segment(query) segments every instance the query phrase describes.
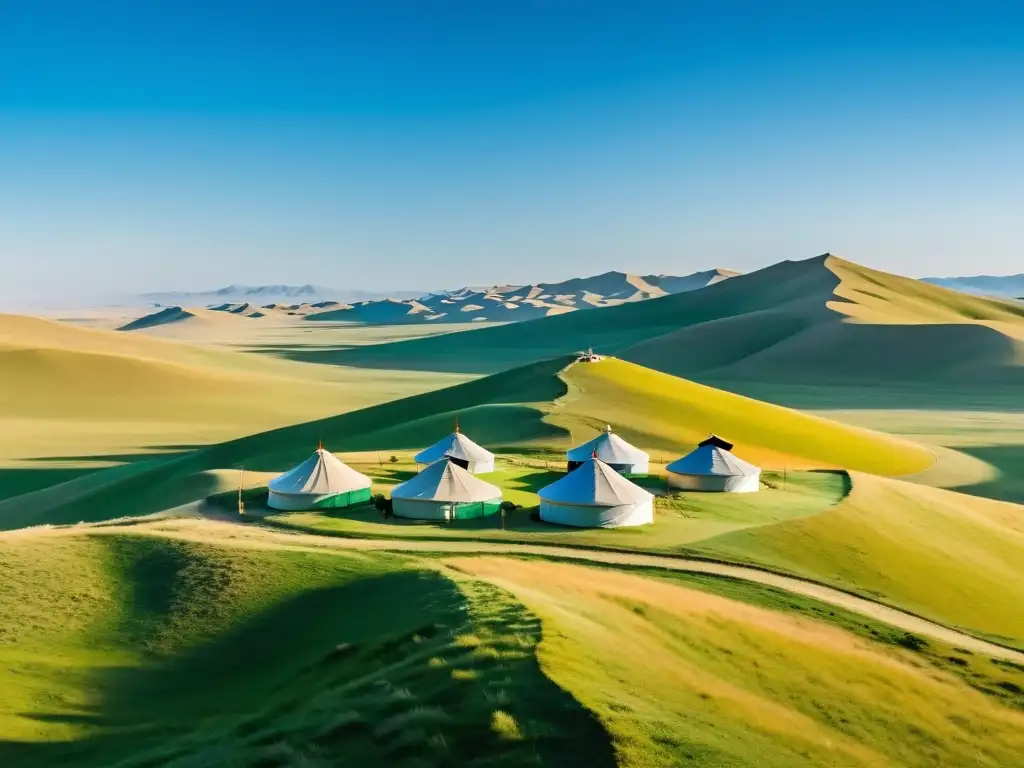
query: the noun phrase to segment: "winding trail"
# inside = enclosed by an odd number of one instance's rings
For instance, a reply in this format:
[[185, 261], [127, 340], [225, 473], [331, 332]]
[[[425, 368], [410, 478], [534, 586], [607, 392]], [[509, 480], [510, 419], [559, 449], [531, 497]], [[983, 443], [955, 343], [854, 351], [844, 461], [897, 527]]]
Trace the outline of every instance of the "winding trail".
[[343, 538], [294, 533], [209, 520], [184, 520], [178, 519], [143, 524], [126, 529], [120, 526], [90, 529], [90, 534], [119, 533], [138, 533], [185, 539], [251, 548], [285, 548], [303, 551], [330, 549], [372, 551], [505, 555], [533, 555], [583, 563], [649, 567], [675, 571], [714, 575], [768, 586], [806, 597], [868, 617], [905, 631], [945, 642], [999, 659], [1024, 664], [1024, 652], [1005, 647], [900, 610], [817, 583], [752, 567], [670, 556], [582, 549], [568, 547], [497, 542]]

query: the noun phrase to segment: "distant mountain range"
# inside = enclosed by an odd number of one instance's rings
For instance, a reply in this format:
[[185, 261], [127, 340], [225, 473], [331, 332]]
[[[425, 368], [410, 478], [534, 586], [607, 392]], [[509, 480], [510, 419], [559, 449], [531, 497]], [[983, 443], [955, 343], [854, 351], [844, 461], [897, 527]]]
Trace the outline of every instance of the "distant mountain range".
[[290, 300], [301, 303], [328, 300], [351, 302], [373, 301], [389, 298], [413, 298], [423, 295], [424, 291], [409, 291], [377, 292], [358, 289], [338, 289], [308, 284], [299, 286], [287, 285], [273, 285], [253, 286], [234, 284], [216, 290], [196, 292], [158, 292], [141, 294], [140, 298], [147, 303], [166, 305], [202, 305], [229, 302], [253, 302]]
[[642, 301], [702, 288], [738, 274], [721, 268], [683, 276], [659, 275], [635, 275], [614, 271], [584, 278], [575, 278], [557, 283], [538, 283], [526, 285], [502, 285], [483, 288], [470, 287], [430, 294], [411, 299], [390, 298], [382, 301], [370, 301], [346, 304], [307, 314], [307, 320], [379, 324], [495, 322], [516, 322], [576, 311]]
[[975, 295], [987, 295], [1003, 297], [1024, 297], [1024, 273], [1015, 275], [1001, 276], [992, 276], [986, 275], [955, 277], [931, 277], [921, 278], [924, 282]]

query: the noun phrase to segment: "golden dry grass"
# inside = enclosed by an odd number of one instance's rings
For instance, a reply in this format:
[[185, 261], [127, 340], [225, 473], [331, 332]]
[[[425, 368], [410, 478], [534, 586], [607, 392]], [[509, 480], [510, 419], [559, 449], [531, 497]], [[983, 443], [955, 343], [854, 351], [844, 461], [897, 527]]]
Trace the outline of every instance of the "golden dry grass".
[[932, 453], [917, 444], [881, 433], [863, 430], [716, 389], [616, 359], [606, 359], [599, 362], [573, 365], [564, 375], [571, 392], [550, 412], [549, 421], [570, 430], [573, 442], [584, 442], [608, 423], [638, 445], [672, 453], [672, 459], [686, 452], [710, 433], [717, 433], [736, 443], [737, 455], [767, 467], [841, 467], [891, 475], [904, 475], [925, 470], [935, 461]]
[[538, 655], [547, 674], [600, 717], [612, 735], [620, 766], [708, 765], [843, 766], [1024, 765], [1024, 714], [1000, 705], [951, 676], [925, 668], [910, 657], [817, 622], [634, 576], [552, 563], [489, 558], [454, 560], [457, 569], [505, 588], [541, 617], [545, 631]]
[[160, 340], [137, 334], [79, 328], [31, 317], [0, 315], [0, 462], [57, 457], [70, 459], [139, 453], [175, 446], [200, 445], [364, 407], [463, 380], [451, 375], [333, 368]]
[[869, 595], [946, 624], [984, 633], [1020, 647], [1024, 645], [1024, 507], [862, 474], [853, 474], [853, 491], [843, 502], [818, 514], [719, 536], [699, 544], [700, 550], [718, 557], [747, 560]]

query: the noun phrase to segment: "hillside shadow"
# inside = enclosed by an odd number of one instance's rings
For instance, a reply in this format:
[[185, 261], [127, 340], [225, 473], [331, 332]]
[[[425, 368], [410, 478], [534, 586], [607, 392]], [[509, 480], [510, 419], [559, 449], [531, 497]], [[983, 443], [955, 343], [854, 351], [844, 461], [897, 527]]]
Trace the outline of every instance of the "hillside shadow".
[[983, 385], [973, 382], [954, 383], [931, 381], [870, 381], [846, 380], [807, 382], [729, 378], [696, 374], [690, 378], [700, 383], [763, 401], [800, 410], [856, 410], [961, 411], [1024, 412], [1024, 400], [1017, 385], [995, 382]]
[[1008, 445], [1006, 446], [962, 447], [957, 450], [992, 465], [998, 472], [998, 476], [986, 482], [968, 486], [959, 487], [954, 490], [960, 492], [992, 499], [1017, 503], [1024, 503], [1024, 445]]
[[598, 720], [544, 674], [534, 653], [542, 634], [539, 619], [498, 589], [477, 583], [468, 586], [469, 598], [439, 573], [406, 571], [309, 591], [288, 599], [200, 647], [138, 667], [98, 671], [94, 685], [100, 697], [95, 707], [73, 714], [33, 713], [35, 720], [90, 726], [95, 733], [71, 742], [0, 742], [0, 763], [19, 766], [106, 765], [126, 758], [126, 765], [159, 765], [181, 757], [197, 764], [261, 765], [304, 764], [310, 759], [356, 765], [392, 765], [416, 758], [418, 766], [537, 765], [612, 767], [615, 763], [610, 739]]
[[[378, 344], [345, 347], [324, 345], [320, 347], [312, 347], [308, 345], [262, 345], [257, 348], [248, 348], [249, 352], [297, 362], [375, 370], [396, 370], [422, 372], [470, 374], [484, 375], [498, 372], [529, 361], [518, 358], [506, 359], [502, 357], [489, 358], [486, 354], [478, 355], [476, 349], [472, 355], [404, 356], [399, 358], [372, 352], [360, 352], [364, 349], [381, 349], [387, 346], [405, 344], [408, 339]], [[436, 338], [449, 334], [440, 334], [424, 338]], [[562, 351], [570, 352], [575, 350], [567, 349]]]
[[22, 466], [14, 468], [0, 468], [0, 501], [13, 498], [83, 477], [96, 472], [102, 471], [103, 467], [55, 467], [35, 466], [26, 467]]
[[536, 493], [541, 489], [560, 479], [566, 475], [565, 471], [545, 470], [537, 470], [537, 471], [522, 475], [515, 479], [514, 489]]
[[42, 490], [128, 465], [134, 465], [149, 462], [154, 464], [203, 447], [196, 445], [157, 445], [144, 452], [120, 454], [66, 455], [29, 458], [22, 461], [16, 467], [0, 467], [0, 501], [15, 498], [22, 495]]

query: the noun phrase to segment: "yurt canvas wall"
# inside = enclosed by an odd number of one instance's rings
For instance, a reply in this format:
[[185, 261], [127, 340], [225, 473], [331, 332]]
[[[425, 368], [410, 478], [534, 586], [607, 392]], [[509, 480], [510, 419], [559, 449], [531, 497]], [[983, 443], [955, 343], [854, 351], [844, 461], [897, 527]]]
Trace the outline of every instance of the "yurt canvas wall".
[[642, 525], [652, 523], [654, 518], [652, 494], [623, 477], [613, 468], [598, 459], [591, 459], [550, 485], [539, 491], [541, 519], [547, 522], [578, 527], [616, 527]]
[[371, 480], [367, 477], [349, 467], [329, 452], [321, 448], [306, 460], [291, 470], [275, 478], [268, 483], [268, 507], [283, 511], [295, 511], [345, 507], [368, 501], [371, 497]]
[[503, 494], [500, 489], [475, 477], [465, 469], [446, 457], [430, 466], [392, 491], [392, 509], [396, 516], [416, 519], [445, 521], [487, 516], [499, 512]]
[[669, 487], [674, 489], [694, 491], [745, 493], [759, 491], [760, 468], [741, 459], [733, 454], [723, 446], [732, 444], [713, 436], [703, 442], [691, 453], [669, 464], [665, 469]]

